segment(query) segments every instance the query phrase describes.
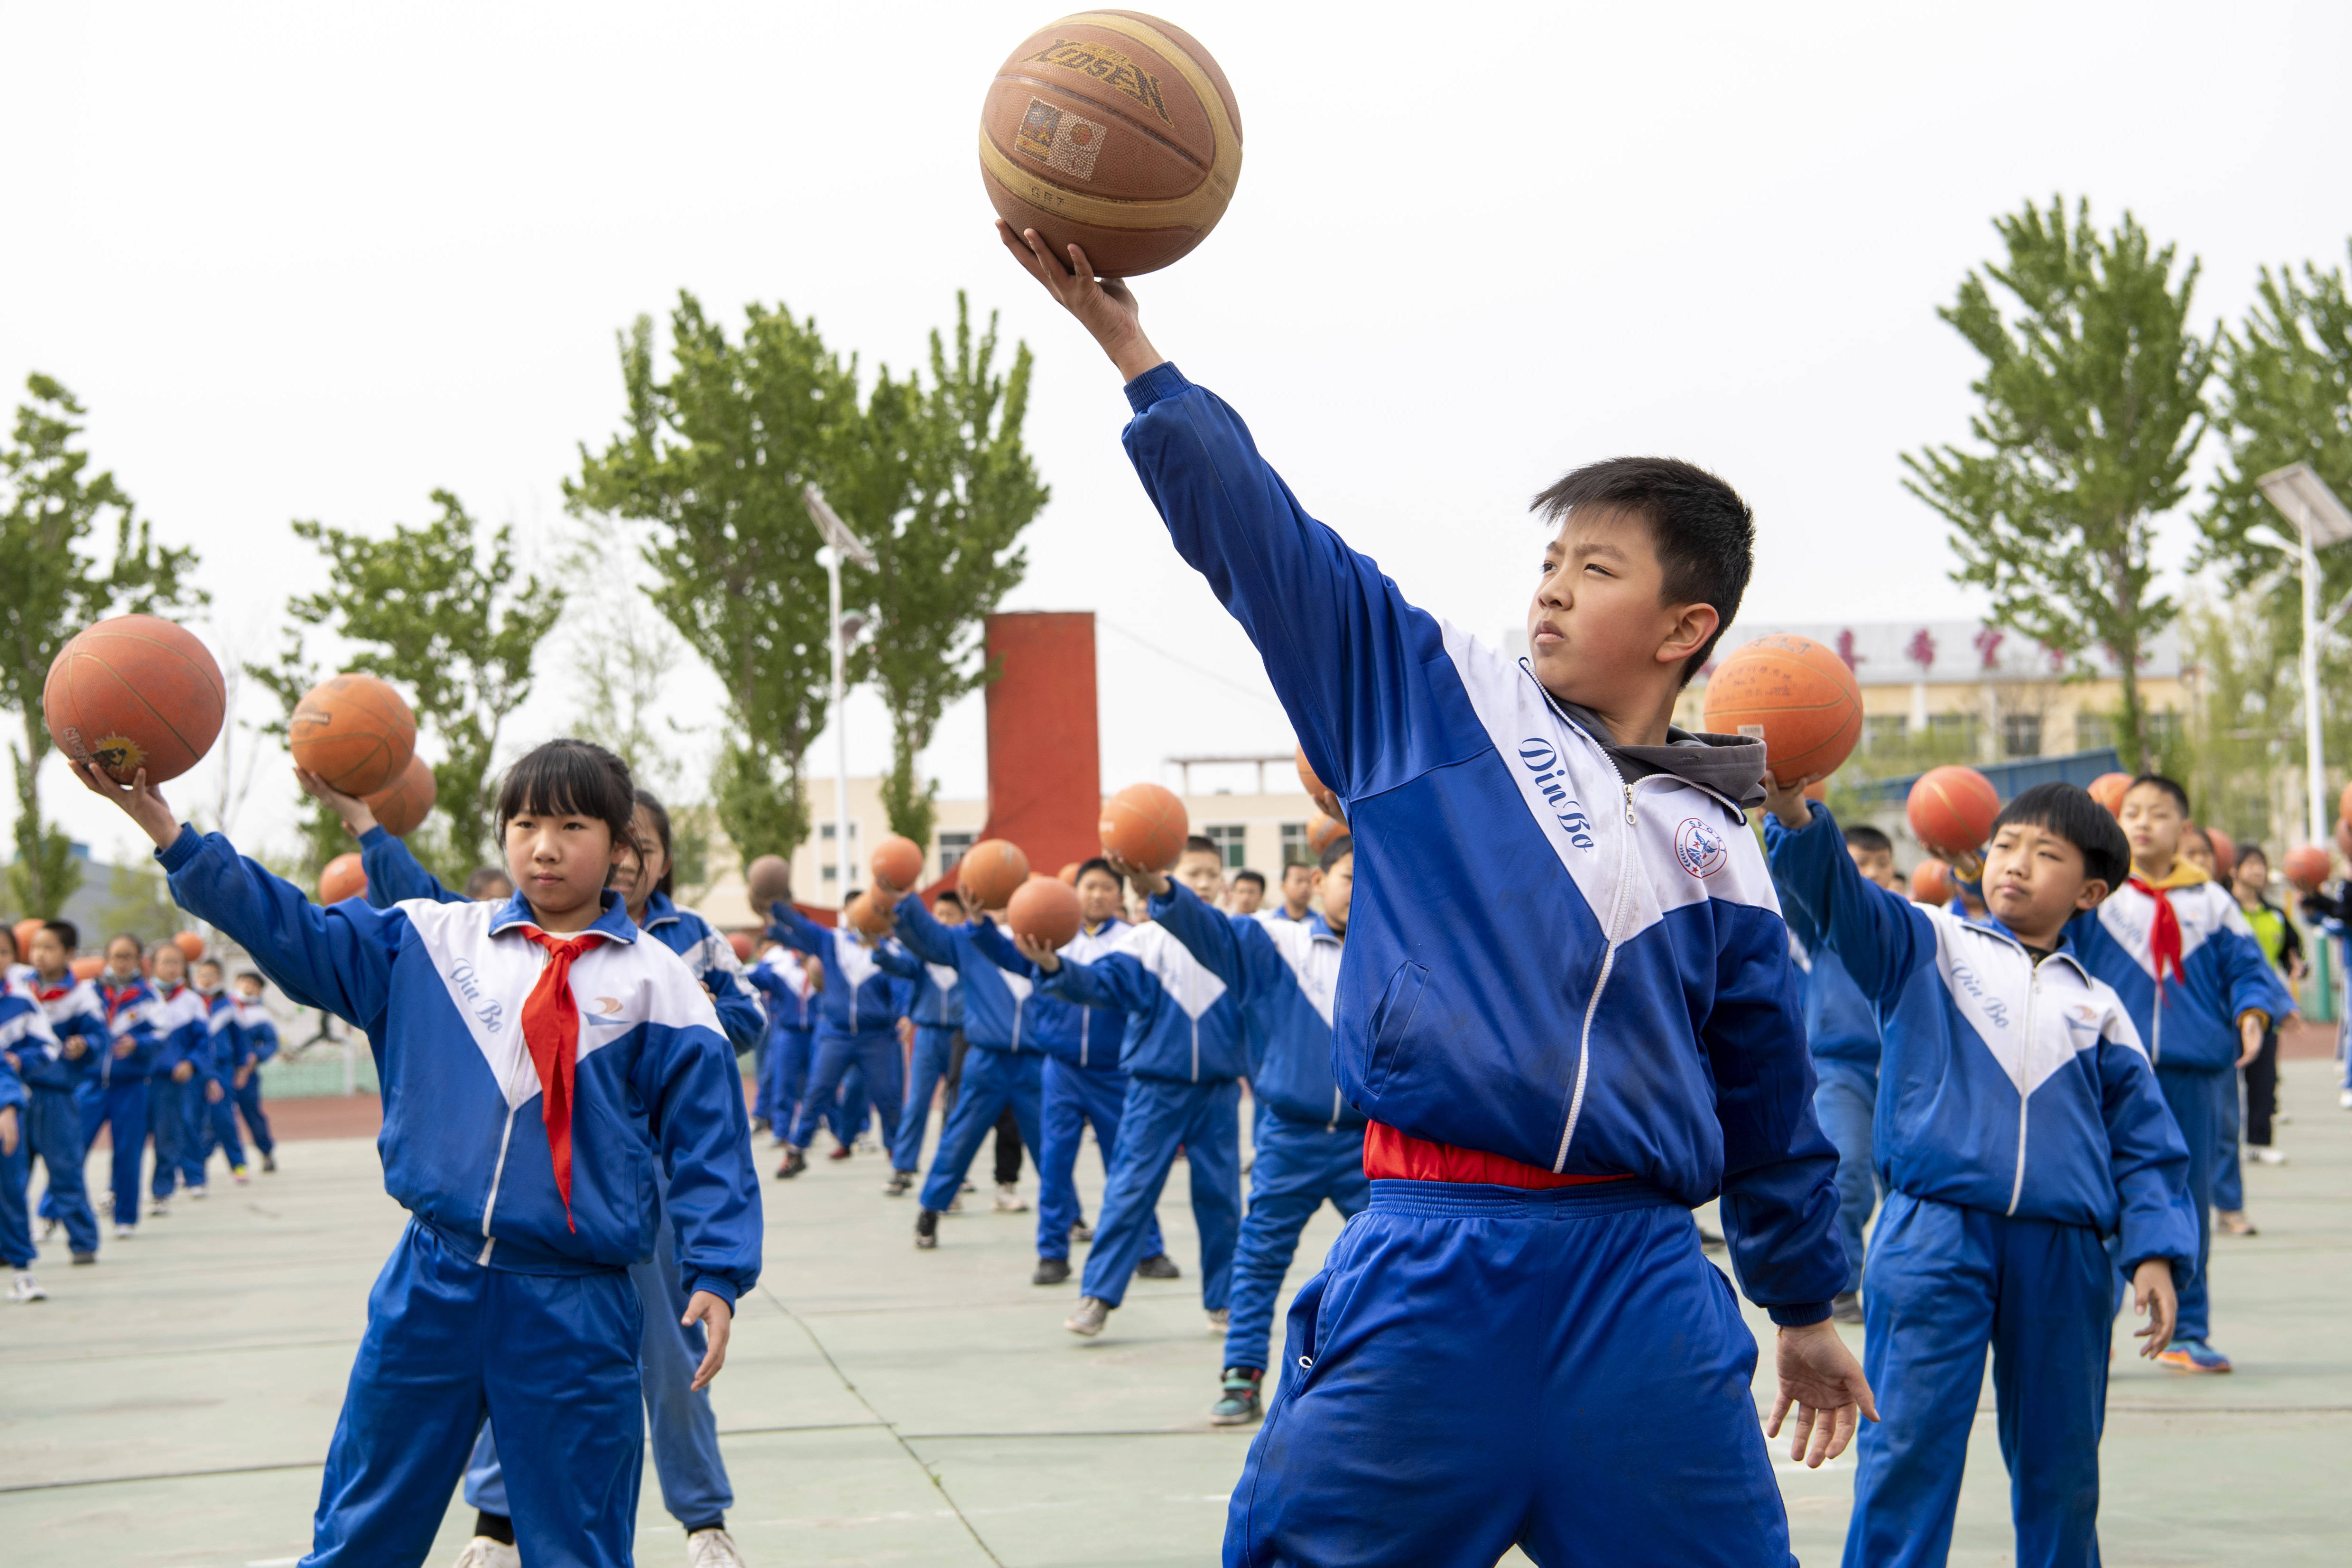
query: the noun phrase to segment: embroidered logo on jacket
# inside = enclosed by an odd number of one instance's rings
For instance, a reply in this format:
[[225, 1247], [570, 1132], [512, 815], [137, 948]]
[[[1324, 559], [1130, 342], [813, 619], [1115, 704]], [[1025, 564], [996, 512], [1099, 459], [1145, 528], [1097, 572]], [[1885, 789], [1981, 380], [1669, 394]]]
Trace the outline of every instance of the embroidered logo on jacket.
[[1727, 858], [1727, 848], [1720, 833], [1698, 817], [1685, 818], [1677, 827], [1675, 842], [1675, 860], [1686, 873], [1697, 879], [1710, 877], [1722, 868]]
[[1590, 850], [1595, 847], [1591, 818], [1578, 800], [1568, 794], [1566, 784], [1567, 773], [1552, 742], [1543, 737], [1530, 737], [1519, 742], [1517, 757], [1549, 803], [1556, 820], [1576, 847]]

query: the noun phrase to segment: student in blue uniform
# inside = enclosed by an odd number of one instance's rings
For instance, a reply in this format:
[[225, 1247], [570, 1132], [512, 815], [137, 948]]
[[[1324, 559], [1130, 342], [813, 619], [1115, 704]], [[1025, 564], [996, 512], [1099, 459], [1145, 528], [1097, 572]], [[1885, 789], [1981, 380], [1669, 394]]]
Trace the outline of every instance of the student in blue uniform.
[[[1019, 950], [1043, 973], [1042, 991], [1065, 1001], [1125, 1012], [1129, 1020], [1119, 1063], [1129, 1078], [1096, 1235], [1081, 1280], [1081, 1299], [1064, 1327], [1084, 1338], [1099, 1334], [1154, 1243], [1156, 1206], [1181, 1146], [1188, 1164], [1192, 1205], [1200, 1236], [1202, 1305], [1212, 1329], [1223, 1335], [1228, 1329], [1232, 1261], [1241, 1219], [1238, 1079], [1246, 1068], [1239, 997], [1159, 923], [1173, 890], [1150, 898], [1151, 923], [1136, 927], [1090, 961], [1071, 958], [1025, 940]], [[1213, 907], [1223, 886], [1223, 853], [1206, 837], [1189, 838], [1175, 868], [1176, 879], [1199, 903]]]
[[2210, 1209], [2224, 1118], [2222, 1098], [2235, 1095], [2237, 1068], [2258, 1055], [2264, 1032], [2296, 1005], [2272, 967], [2233, 896], [2178, 853], [2189, 819], [2186, 793], [2176, 782], [2158, 775], [2141, 775], [2127, 788], [2119, 819], [2132, 855], [2129, 879], [2095, 910], [2076, 918], [2068, 933], [2087, 968], [2121, 995], [2155, 1065], [2156, 1080], [2189, 1147], [2188, 1188], [2200, 1236], [2194, 1274], [2183, 1279], [2173, 1342], [2158, 1356], [2160, 1365], [2187, 1373], [2228, 1373], [2231, 1361], [2209, 1343]]
[[53, 1076], [58, 1064], [58, 1043], [44, 1014], [26, 985], [16, 980], [0, 981], [0, 1260], [9, 1267], [12, 1278], [5, 1300], [21, 1304], [47, 1299], [31, 1268], [38, 1254], [32, 1234], [26, 1199], [32, 1153], [31, 1107], [26, 1077]]
[[1762, 773], [1762, 745], [1674, 731], [1673, 705], [1737, 610], [1752, 563], [1753, 517], [1728, 486], [1686, 463], [1629, 458], [1577, 470], [1538, 501], [1557, 531], [1533, 579], [1526, 659], [1496, 651], [1410, 605], [1393, 583], [1297, 504], [1231, 408], [1165, 363], [1141, 331], [1130, 289], [1005, 226], [1005, 247], [1092, 333], [1128, 382], [1127, 449], [1177, 547], [1254, 640], [1312, 768], [1344, 805], [1357, 849], [1348, 957], [1335, 1005], [1334, 1058], [1343, 1095], [1364, 1113], [1372, 1199], [1292, 1305], [1283, 1375], [1230, 1509], [1226, 1560], [1490, 1564], [1517, 1541], [1538, 1562], [1786, 1564], [1787, 1521], [1748, 1392], [1756, 1345], [1700, 1247], [1689, 1209], [1720, 1194], [1734, 1269], [1780, 1326], [1773, 1432], [1796, 1407], [1795, 1446], [1815, 1463], [1843, 1448], [1870, 1394], [1829, 1316], [1847, 1269], [1835, 1228], [1834, 1151], [1819, 1132], [1789, 950], [1760, 852], [1739, 813]]
[[79, 931], [69, 921], [47, 921], [32, 937], [27, 956], [35, 973], [27, 988], [56, 1040], [56, 1051], [42, 1060], [26, 1058], [18, 1067], [27, 1090], [28, 1140], [32, 1154], [41, 1161], [47, 1176], [39, 1211], [50, 1232], [62, 1226], [74, 1265], [94, 1265], [99, 1243], [98, 1223], [85, 1184], [87, 1144], [82, 1130], [82, 1109], [76, 1097], [93, 1053], [108, 1049], [108, 1025], [93, 983], [76, 979], [70, 970], [79, 943]]
[[207, 1037], [198, 1061], [198, 1087], [188, 1100], [197, 1173], [191, 1197], [203, 1198], [210, 1154], [216, 1148], [223, 1153], [234, 1182], [241, 1186], [249, 1181], [249, 1173], [236, 1123], [235, 1091], [250, 1074], [250, 1055], [243, 1031], [237, 1024], [235, 1002], [224, 986], [222, 967], [215, 959], [205, 958], [193, 968], [194, 985], [205, 1009]]
[[865, 1124], [866, 1100], [880, 1110], [885, 1127], [894, 1126], [900, 1108], [904, 1059], [896, 1025], [911, 1001], [912, 983], [923, 972], [917, 959], [886, 937], [866, 937], [845, 921], [837, 929], [821, 926], [782, 900], [771, 907], [771, 937], [821, 961], [824, 975], [808, 1085], [787, 1140], [781, 1176], [794, 1176], [805, 1168], [805, 1149], [826, 1109], [835, 1104], [846, 1075], [854, 1066], [865, 1079], [854, 1122], [839, 1135], [845, 1151]]
[[1890, 1187], [1865, 1273], [1866, 1369], [1884, 1401], [1881, 1424], [1863, 1433], [1844, 1562], [1852, 1568], [1944, 1563], [1990, 1343], [2001, 1447], [2010, 1469], [2020, 1565], [2096, 1563], [2097, 1448], [2105, 1411], [2115, 1279], [2105, 1238], [2114, 1236], [2147, 1326], [2143, 1354], [2154, 1359], [2171, 1335], [2178, 1285], [2197, 1264], [2186, 1176], [2193, 1156], [2167, 1110], [2141, 1041], [2116, 991], [2092, 974], [2077, 952], [2082, 921], [2129, 872], [2129, 847], [2113, 818], [2079, 787], [2050, 783], [2021, 793], [1997, 818], [1982, 883], [1990, 917], [1980, 925], [1913, 905], [1864, 878], [1845, 852], [1834, 821], [1795, 785], [1769, 785], [1767, 837], [1776, 878], [1880, 1013], [1884, 1043], [1876, 1158]]
[[[1044, 1287], [1067, 1282], [1072, 1241], [1090, 1239], [1074, 1179], [1084, 1129], [1092, 1126], [1107, 1179], [1115, 1163], [1128, 1079], [1118, 1064], [1128, 1020], [1122, 1010], [1074, 1004], [1047, 993], [1037, 993], [1029, 999], [1037, 1039], [1046, 1052], [1041, 1088], [1037, 1254], [1033, 1283]], [[1082, 863], [1073, 883], [1080, 900], [1081, 930], [1059, 952], [1070, 961], [1089, 961], [1114, 948], [1131, 928], [1118, 915], [1124, 905], [1125, 883], [1109, 861], [1098, 857]], [[975, 930], [975, 942], [997, 965], [1034, 984], [1043, 974], [991, 923]], [[1152, 1279], [1179, 1279], [1181, 1270], [1167, 1257], [1155, 1214], [1150, 1220], [1137, 1274]]]
[[120, 1241], [133, 1237], [140, 1215], [141, 1166], [148, 1123], [146, 1079], [160, 1044], [152, 1016], [157, 997], [142, 973], [145, 952], [137, 937], [120, 932], [106, 944], [106, 965], [95, 985], [107, 1029], [105, 1044], [79, 1059], [81, 1074], [74, 1093], [80, 1109], [81, 1142], [86, 1157], [102, 1126], [109, 1130], [114, 1237]]
[[188, 1100], [197, 1075], [190, 1048], [207, 1038], [203, 1001], [187, 983], [188, 961], [176, 944], [159, 943], [150, 962], [150, 982], [157, 996], [151, 1020], [158, 1042], [148, 1081], [147, 1135], [154, 1152], [150, 1184], [150, 1217], [167, 1215], [170, 1197], [185, 1177], [190, 1164]]
[[247, 970], [236, 975], [232, 994], [233, 1020], [243, 1042], [245, 1061], [241, 1078], [234, 1082], [231, 1096], [237, 1113], [259, 1155], [261, 1171], [268, 1174], [278, 1171], [274, 1156], [275, 1141], [263, 1108], [260, 1068], [278, 1055], [280, 1045], [275, 1025], [263, 1002], [265, 982], [259, 973]]
[[[771, 1127], [776, 1143], [788, 1144], [793, 1122], [805, 1091], [824, 973], [816, 959], [785, 944], [772, 942], [770, 950], [751, 970], [748, 979], [765, 997], [770, 1024], [770, 1039], [761, 1093], [767, 1106]], [[794, 1165], [788, 1155], [776, 1173], [780, 1177], [796, 1176], [805, 1164]]]
[[605, 881], [628, 846], [634, 800], [626, 766], [600, 746], [559, 740], [525, 754], [501, 783], [496, 817], [519, 895], [504, 906], [406, 900], [385, 910], [352, 899], [322, 910], [218, 837], [186, 829], [141, 774], [127, 794], [89, 768], [89, 787], [122, 806], [156, 844], [176, 901], [239, 942], [289, 997], [331, 1010], [367, 1034], [383, 1088], [385, 1185], [415, 1217], [371, 1295], [369, 1321], [327, 1466], [309, 1564], [417, 1564], [429, 1547], [485, 1414], [519, 1446], [505, 1479], [518, 1544], [525, 1560], [614, 1566], [632, 1561], [642, 1448], [638, 1361], [646, 1310], [627, 1270], [654, 1251], [665, 1215], [676, 1236], [671, 1256], [709, 1346], [692, 1384], [703, 1388], [722, 1364], [733, 1305], [758, 1276], [761, 1224], [740, 1079], [709, 997], [677, 954], [640, 932]]
[[[961, 976], [952, 963], [927, 963], [917, 983], [910, 1008], [913, 1034], [909, 1059], [908, 1090], [890, 1147], [892, 1173], [885, 1188], [886, 1195], [901, 1196], [910, 1189], [920, 1172], [922, 1148], [933, 1100], [949, 1069], [955, 1037], [964, 1021]], [[959, 892], [945, 889], [931, 903], [932, 917], [943, 927], [961, 926], [969, 916]]]

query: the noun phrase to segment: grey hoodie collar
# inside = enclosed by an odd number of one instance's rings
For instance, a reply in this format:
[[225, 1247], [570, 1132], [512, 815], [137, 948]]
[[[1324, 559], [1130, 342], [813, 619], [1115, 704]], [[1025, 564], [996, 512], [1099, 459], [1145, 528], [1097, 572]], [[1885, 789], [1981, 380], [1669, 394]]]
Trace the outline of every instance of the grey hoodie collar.
[[1604, 749], [1628, 783], [1656, 773], [1667, 773], [1747, 809], [1761, 805], [1765, 797], [1762, 784], [1766, 763], [1765, 746], [1761, 739], [1686, 731], [1669, 725], [1665, 745], [1620, 746], [1599, 714], [1545, 691], [1546, 695], [1555, 708]]

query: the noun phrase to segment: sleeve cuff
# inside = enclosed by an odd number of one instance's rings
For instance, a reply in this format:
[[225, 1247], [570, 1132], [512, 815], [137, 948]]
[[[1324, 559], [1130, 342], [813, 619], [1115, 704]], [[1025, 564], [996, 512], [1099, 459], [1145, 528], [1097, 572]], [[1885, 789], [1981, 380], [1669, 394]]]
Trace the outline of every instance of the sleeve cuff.
[[706, 1291], [723, 1300], [728, 1305], [731, 1314], [739, 1299], [737, 1289], [731, 1282], [715, 1275], [704, 1275], [692, 1279], [687, 1286], [688, 1298], [698, 1291]]
[[392, 837], [387, 829], [378, 823], [358, 837], [358, 842], [363, 849], [374, 847], [388, 840]]
[[1164, 361], [1126, 384], [1125, 391], [1133, 412], [1140, 416], [1158, 402], [1179, 395], [1192, 385], [1171, 361]]
[[2237, 1025], [2242, 1028], [2244, 1022], [2251, 1017], [2259, 1020], [2262, 1028], [2266, 1032], [2272, 1027], [2274, 1021], [2269, 1010], [2258, 1007], [2249, 1007], [2241, 1010], [2236, 1018]]
[[177, 872], [201, 850], [203, 840], [190, 826], [184, 823], [178, 836], [171, 845], [154, 852], [167, 877]]
[[1832, 1302], [1823, 1302], [1771, 1307], [1767, 1309], [1768, 1314], [1773, 1322], [1781, 1327], [1805, 1327], [1826, 1321], [1832, 1317]]

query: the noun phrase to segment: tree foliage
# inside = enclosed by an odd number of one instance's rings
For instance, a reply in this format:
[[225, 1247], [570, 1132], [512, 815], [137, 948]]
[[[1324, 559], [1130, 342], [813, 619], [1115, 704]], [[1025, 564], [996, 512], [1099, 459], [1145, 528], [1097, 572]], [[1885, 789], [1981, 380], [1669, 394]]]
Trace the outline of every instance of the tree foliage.
[[[19, 717], [24, 738], [8, 748], [17, 801], [8, 885], [13, 904], [29, 913], [53, 919], [79, 884], [67, 834], [46, 824], [40, 810], [37, 774], [52, 746], [42, 714], [41, 695], [48, 669], [64, 644], [96, 620], [125, 613], [169, 614], [203, 603], [205, 596], [186, 581], [196, 562], [193, 550], [156, 546], [150, 527], [110, 471], [90, 472], [90, 456], [77, 446], [86, 410], [62, 383], [38, 373], [27, 377], [28, 399], [16, 409], [10, 442], [0, 453], [5, 507], [0, 512], [0, 705]], [[110, 533], [111, 546], [102, 554], [94, 546]]]
[[2120, 671], [2119, 745], [2127, 764], [2138, 767], [2147, 752], [2137, 673], [2147, 642], [2179, 613], [2175, 600], [2153, 590], [2155, 521], [2186, 497], [2189, 462], [2208, 424], [2204, 395], [2219, 340], [2199, 337], [2188, 321], [2200, 266], [2192, 258], [2175, 278], [2175, 248], [2157, 248], [2127, 211], [2111, 234], [2097, 233], [2084, 201], [2070, 221], [2063, 200], [2054, 197], [2046, 212], [2029, 206], [1996, 220], [2006, 259], [1967, 275], [1954, 304], [1938, 311], [1985, 361], [1969, 429], [1979, 451], [1942, 445], [1904, 457], [1907, 488], [1947, 518], [1959, 564], [1953, 580], [1990, 593], [1990, 618], [2090, 668], [2089, 653], [2105, 652]]

